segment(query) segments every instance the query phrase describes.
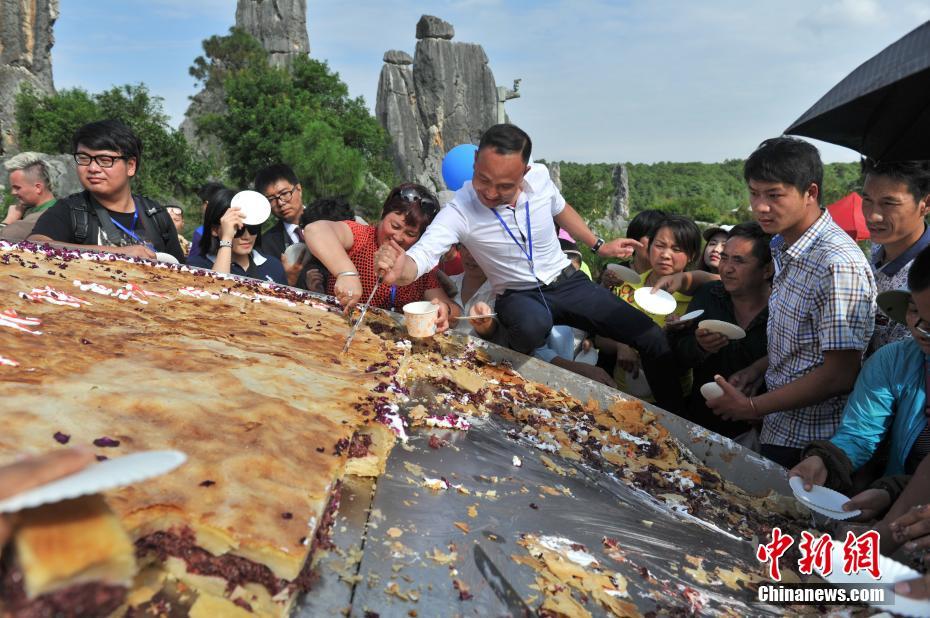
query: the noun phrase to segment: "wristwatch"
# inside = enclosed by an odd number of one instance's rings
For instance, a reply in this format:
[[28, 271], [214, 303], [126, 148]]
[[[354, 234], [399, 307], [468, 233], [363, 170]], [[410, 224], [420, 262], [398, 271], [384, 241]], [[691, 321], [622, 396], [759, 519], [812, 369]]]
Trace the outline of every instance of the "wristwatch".
[[219, 248], [226, 247], [232, 248], [232, 241], [226, 240], [220, 240], [219, 243]]
[[605, 243], [605, 239], [601, 238], [602, 237], [597, 237], [595, 244], [591, 247], [593, 253], [597, 254], [602, 245]]

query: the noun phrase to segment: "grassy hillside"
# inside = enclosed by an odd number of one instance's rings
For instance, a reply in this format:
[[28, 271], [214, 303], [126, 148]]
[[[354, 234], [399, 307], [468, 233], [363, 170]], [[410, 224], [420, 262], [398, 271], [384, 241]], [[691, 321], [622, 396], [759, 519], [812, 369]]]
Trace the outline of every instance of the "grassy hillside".
[[[742, 175], [743, 160], [729, 160], [721, 163], [685, 163], [663, 162], [652, 164], [627, 164], [630, 187], [630, 209], [633, 214], [646, 208], [656, 208], [686, 215], [705, 222], [734, 223], [748, 218], [748, 195]], [[613, 196], [612, 175], [613, 164], [583, 164], [560, 162], [564, 197], [589, 221], [598, 220], [610, 211]], [[855, 163], [832, 163], [825, 166], [824, 189], [824, 203], [828, 204], [859, 188], [859, 165]]]
[[[721, 163], [685, 163], [663, 162], [652, 164], [627, 164], [630, 188], [630, 211], [632, 215], [644, 209], [652, 208], [687, 215], [702, 223], [736, 223], [752, 219], [748, 203], [748, 193], [742, 174], [743, 160], [729, 160]], [[585, 220], [592, 224], [606, 215], [612, 207], [613, 195], [612, 173], [614, 164], [584, 164], [560, 162], [563, 195], [579, 212]], [[859, 163], [833, 163], [825, 165], [824, 180], [824, 204], [829, 204], [860, 188]], [[585, 247], [581, 247], [586, 262], [598, 273], [606, 261], [593, 255]]]

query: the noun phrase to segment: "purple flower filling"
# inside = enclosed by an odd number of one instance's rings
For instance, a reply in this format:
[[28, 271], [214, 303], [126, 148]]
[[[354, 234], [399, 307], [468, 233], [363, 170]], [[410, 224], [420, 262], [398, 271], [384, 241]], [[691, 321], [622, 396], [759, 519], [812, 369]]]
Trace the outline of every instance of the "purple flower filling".
[[58, 443], [63, 444], [67, 444], [70, 440], [71, 436], [60, 432], [56, 432], [53, 437]]
[[102, 455], [95, 455], [96, 459], [98, 462], [107, 460], [110, 459], [106, 456]]
[[113, 447], [117, 447], [120, 445], [120, 441], [107, 437], [103, 437], [94, 440], [93, 443], [95, 446], [103, 448]]

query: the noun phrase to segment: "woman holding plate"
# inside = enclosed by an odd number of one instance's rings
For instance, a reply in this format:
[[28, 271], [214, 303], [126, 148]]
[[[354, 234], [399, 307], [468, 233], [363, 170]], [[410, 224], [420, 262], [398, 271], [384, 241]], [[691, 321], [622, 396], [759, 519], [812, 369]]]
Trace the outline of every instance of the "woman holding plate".
[[252, 191], [235, 192], [229, 189], [222, 189], [215, 192], [209, 199], [204, 215], [203, 225], [204, 233], [200, 240], [199, 254], [188, 257], [188, 265], [209, 269], [221, 273], [231, 274], [286, 285], [288, 281], [282, 264], [277, 258], [263, 255], [254, 247], [261, 234], [261, 225], [271, 212], [266, 197]]

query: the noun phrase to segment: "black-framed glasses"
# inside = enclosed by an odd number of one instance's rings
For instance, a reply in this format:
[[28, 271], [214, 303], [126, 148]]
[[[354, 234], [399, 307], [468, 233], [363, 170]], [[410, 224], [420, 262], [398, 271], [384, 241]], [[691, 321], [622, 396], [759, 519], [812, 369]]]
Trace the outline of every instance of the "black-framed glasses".
[[247, 230], [252, 236], [258, 236], [261, 230], [261, 225], [244, 225], [236, 231], [234, 238], [241, 238]]
[[112, 168], [117, 160], [128, 160], [130, 157], [122, 155], [92, 155], [82, 152], [75, 152], [73, 156], [75, 163], [80, 166], [88, 166], [93, 162], [97, 163], [98, 166], [102, 168]]
[[396, 195], [403, 201], [409, 203], [419, 203], [421, 209], [426, 216], [431, 216], [438, 212], [439, 206], [438, 202], [432, 195], [424, 193], [414, 187], [409, 187], [399, 190]]
[[294, 193], [298, 190], [298, 186], [295, 186], [290, 189], [283, 190], [276, 194], [269, 196], [265, 196], [272, 205], [276, 202], [279, 204], [283, 204], [289, 201]]

